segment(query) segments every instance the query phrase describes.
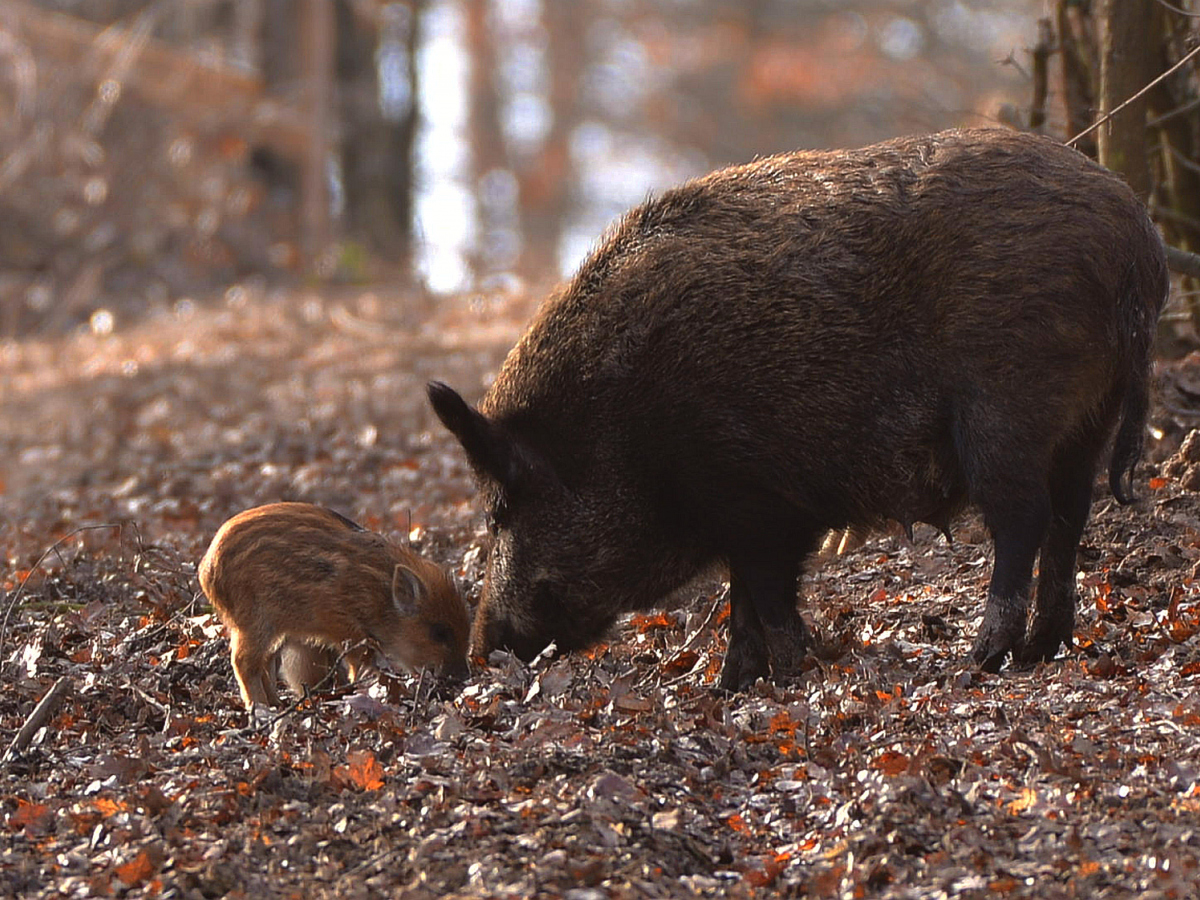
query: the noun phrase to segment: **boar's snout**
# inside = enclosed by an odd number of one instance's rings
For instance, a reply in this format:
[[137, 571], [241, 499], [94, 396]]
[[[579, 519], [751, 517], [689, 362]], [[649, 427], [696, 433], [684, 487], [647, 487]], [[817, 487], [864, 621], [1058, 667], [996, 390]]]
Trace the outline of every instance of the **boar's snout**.
[[495, 650], [507, 650], [525, 662], [530, 662], [541, 652], [550, 641], [549, 637], [544, 638], [523, 634], [505, 617], [496, 614], [484, 603], [477, 612], [471, 636], [469, 656], [485, 658]]

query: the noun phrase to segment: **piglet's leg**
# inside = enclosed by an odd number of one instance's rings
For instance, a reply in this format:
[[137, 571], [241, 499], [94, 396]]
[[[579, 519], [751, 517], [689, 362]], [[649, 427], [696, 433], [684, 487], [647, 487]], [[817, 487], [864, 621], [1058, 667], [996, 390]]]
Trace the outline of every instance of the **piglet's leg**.
[[244, 705], [248, 710], [252, 710], [255, 704], [278, 705], [279, 700], [274, 688], [272, 657], [268, 650], [244, 631], [233, 629], [231, 633], [231, 660]]

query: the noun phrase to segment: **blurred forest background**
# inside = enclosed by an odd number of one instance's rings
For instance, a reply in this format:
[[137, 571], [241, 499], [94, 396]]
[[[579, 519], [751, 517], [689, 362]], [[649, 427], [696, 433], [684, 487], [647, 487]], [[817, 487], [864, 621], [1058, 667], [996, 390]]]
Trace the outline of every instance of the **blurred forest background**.
[[388, 282], [435, 293], [541, 284], [571, 270], [609, 221], [652, 191], [723, 164], [796, 147], [850, 146], [898, 134], [1028, 115], [1033, 47], [1043, 3], [960, 0], [156, 0], [0, 0], [0, 336], [58, 332], [83, 325], [102, 332], [149, 309], [290, 283]]
[[[727, 163], [794, 148], [847, 146], [956, 125], [1004, 123], [1069, 138], [1096, 116], [1104, 17], [1096, 0], [328, 0], [0, 0], [0, 338], [89, 327], [102, 333], [147, 311], [224, 295], [236, 299], [276, 284], [386, 283], [433, 294], [539, 285], [570, 271], [611, 220], [652, 191]], [[1200, 97], [1194, 68], [1183, 68], [1151, 97], [1157, 210], [1174, 243], [1188, 248], [1200, 222], [1197, 152]], [[1194, 42], [1195, 19], [1161, 0], [1131, 0], [1113, 6], [1133, 15], [1142, 66], [1129, 69], [1134, 89], [1184, 55]]]

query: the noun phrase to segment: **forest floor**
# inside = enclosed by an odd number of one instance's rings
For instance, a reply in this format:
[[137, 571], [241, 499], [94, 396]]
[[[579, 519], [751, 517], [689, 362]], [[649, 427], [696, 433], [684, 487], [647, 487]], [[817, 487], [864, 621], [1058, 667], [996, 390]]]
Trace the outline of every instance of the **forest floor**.
[[322, 503], [403, 540], [454, 570], [477, 598], [485, 538], [462, 455], [425, 406], [423, 382], [436, 376], [477, 397], [531, 310], [527, 301], [450, 301], [423, 315], [372, 296], [248, 298], [232, 292], [228, 305], [182, 308], [110, 334], [0, 343], [0, 753], [13, 741], [42, 696], [61, 679], [67, 692], [49, 719], [0, 764], [0, 894], [27, 897], [522, 897], [797, 896], [830, 897], [1195, 897], [1200, 876], [1200, 501], [1200, 472], [1179, 445], [1200, 406], [1200, 364], [1191, 359], [1160, 368], [1156, 426], [1163, 432], [1138, 474], [1139, 503], [1121, 508], [1099, 490], [1081, 552], [1076, 648], [1038, 668], [981, 675], [962, 664], [981, 615], [992, 550], [977, 520], [958, 522], [953, 545], [919, 527], [914, 542], [884, 534], [805, 577], [803, 610], [821, 638], [810, 670], [794, 683], [726, 696], [713, 686], [723, 653], [723, 586], [697, 584], [674, 610], [625, 620], [607, 645], [529, 667], [504, 657], [449, 693], [422, 678], [384, 676], [372, 688], [319, 692], [268, 722], [249, 723], [238, 699], [223, 629], [198, 591], [194, 567], [219, 523], [242, 508], [282, 498]]

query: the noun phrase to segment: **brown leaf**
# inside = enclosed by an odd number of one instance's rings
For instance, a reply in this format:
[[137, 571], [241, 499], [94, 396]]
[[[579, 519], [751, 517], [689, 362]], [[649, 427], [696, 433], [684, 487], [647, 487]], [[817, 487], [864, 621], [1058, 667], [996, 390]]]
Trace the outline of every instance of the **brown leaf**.
[[879, 755], [871, 765], [889, 776], [896, 776], [902, 774], [908, 770], [910, 763], [910, 758], [903, 753], [895, 750], [888, 750]]

